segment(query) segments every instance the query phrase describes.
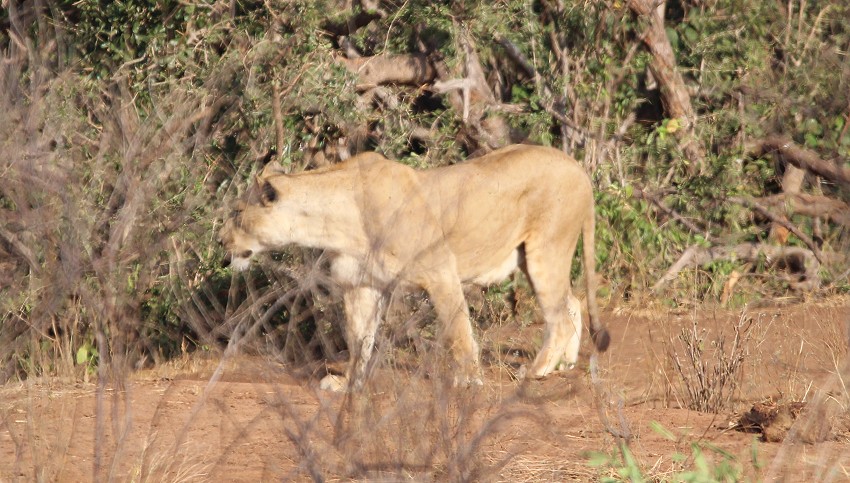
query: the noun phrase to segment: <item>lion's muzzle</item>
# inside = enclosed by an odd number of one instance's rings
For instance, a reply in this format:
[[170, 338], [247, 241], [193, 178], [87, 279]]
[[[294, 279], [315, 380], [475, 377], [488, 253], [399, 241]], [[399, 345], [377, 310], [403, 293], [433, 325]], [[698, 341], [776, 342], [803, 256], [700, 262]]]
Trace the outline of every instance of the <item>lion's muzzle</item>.
[[226, 256], [222, 262], [222, 267], [230, 267], [237, 271], [244, 271], [250, 266], [250, 259], [254, 252], [251, 250], [245, 250], [238, 253], [235, 253], [229, 256]]

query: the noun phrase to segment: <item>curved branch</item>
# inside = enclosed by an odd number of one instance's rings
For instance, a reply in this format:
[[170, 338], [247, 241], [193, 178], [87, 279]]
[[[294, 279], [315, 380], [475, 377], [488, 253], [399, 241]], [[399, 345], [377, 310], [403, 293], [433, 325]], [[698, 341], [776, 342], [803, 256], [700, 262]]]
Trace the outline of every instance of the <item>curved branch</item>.
[[833, 221], [846, 227], [850, 227], [850, 205], [839, 200], [824, 196], [799, 193], [793, 194], [779, 194], [755, 199], [755, 201], [764, 206], [775, 209], [784, 209], [790, 212], [812, 217], [827, 216]]
[[833, 182], [850, 186], [850, 167], [844, 166], [824, 160], [816, 152], [798, 145], [788, 136], [774, 135], [763, 139], [749, 143], [744, 150], [751, 156], [758, 157], [771, 153], [777, 153], [783, 156], [785, 161], [798, 168], [803, 169]]
[[708, 230], [699, 227], [689, 220], [674, 210], [666, 206], [663, 201], [656, 196], [644, 190], [638, 188], [634, 188], [632, 196], [637, 199], [642, 199], [650, 202], [666, 214], [690, 230], [694, 234], [701, 234], [705, 240], [712, 243], [716, 241]]
[[694, 245], [688, 248], [682, 255], [654, 285], [652, 289], [657, 292], [664, 288], [668, 283], [676, 279], [679, 272], [689, 266], [703, 266], [718, 260], [733, 260], [757, 263], [764, 257], [767, 265], [787, 270], [797, 277], [788, 279], [790, 286], [796, 290], [811, 290], [819, 286], [820, 282], [818, 271], [820, 264], [813, 252], [801, 247], [778, 246], [755, 243], [742, 243], [737, 245], [719, 246], [704, 248]]
[[565, 100], [554, 95], [551, 88], [546, 84], [543, 78], [515, 44], [508, 39], [496, 33], [494, 40], [502, 46], [512, 61], [520, 67], [526, 76], [542, 86], [543, 92], [545, 98], [542, 107], [559, 122], [568, 128], [576, 141], [584, 143], [586, 139], [594, 136], [582, 128], [566, 116], [565, 108], [566, 104]]
[[364, 10], [340, 21], [330, 21], [321, 26], [324, 30], [335, 36], [349, 35], [357, 31], [361, 28], [367, 25], [374, 20], [381, 18], [381, 15], [376, 11], [366, 11]]
[[820, 263], [824, 263], [824, 259], [822, 254], [816, 243], [807, 235], [798, 228], [783, 217], [775, 214], [754, 200], [736, 197], [731, 197], [729, 201], [746, 206], [758, 212], [773, 222], [784, 227], [805, 243]]
[[14, 251], [26, 261], [29, 266], [32, 273], [38, 275], [41, 271], [41, 265], [31, 250], [12, 232], [0, 226], [0, 238], [4, 239]]

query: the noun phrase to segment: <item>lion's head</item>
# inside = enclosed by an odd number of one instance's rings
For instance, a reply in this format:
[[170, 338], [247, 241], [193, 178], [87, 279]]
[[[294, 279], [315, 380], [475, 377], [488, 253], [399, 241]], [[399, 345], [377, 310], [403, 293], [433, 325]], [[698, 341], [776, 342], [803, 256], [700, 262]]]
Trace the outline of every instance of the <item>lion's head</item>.
[[250, 264], [250, 259], [277, 244], [272, 241], [275, 237], [269, 237], [270, 233], [267, 226], [273, 218], [274, 206], [278, 200], [278, 193], [269, 177], [279, 177], [277, 172], [266, 169], [257, 175], [254, 185], [225, 221], [219, 233], [219, 242], [226, 251], [225, 266], [229, 265], [240, 271], [247, 269]]
[[259, 239], [254, 235], [253, 226], [245, 223], [244, 209], [237, 209], [225, 221], [219, 233], [219, 241], [226, 253], [224, 263], [225, 266], [230, 266], [236, 270], [242, 271], [248, 268], [251, 257], [263, 251], [263, 246]]

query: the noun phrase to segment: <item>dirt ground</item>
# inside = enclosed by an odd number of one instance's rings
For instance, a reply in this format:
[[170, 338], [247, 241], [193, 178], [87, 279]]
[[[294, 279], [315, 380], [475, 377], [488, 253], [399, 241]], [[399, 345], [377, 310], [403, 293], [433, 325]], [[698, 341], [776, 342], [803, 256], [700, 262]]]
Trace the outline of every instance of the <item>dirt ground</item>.
[[[626, 434], [637, 465], [646, 476], [664, 481], [684, 470], [699, 469], [704, 456], [712, 472], [730, 466], [743, 479], [772, 481], [850, 481], [850, 434], [847, 423], [848, 395], [840, 373], [848, 374], [846, 343], [850, 318], [850, 299], [741, 310], [695, 308], [680, 311], [623, 309], [602, 314], [612, 334], [611, 350], [598, 357], [600, 382], [594, 386], [589, 368], [591, 349], [585, 333], [579, 366], [539, 381], [518, 381], [511, 376], [540, 343], [541, 326], [506, 324], [479, 330], [484, 352], [484, 387], [452, 390], [438, 374], [427, 374], [410, 348], [397, 347], [383, 355], [386, 363], [378, 367], [365, 394], [350, 396], [319, 392], [317, 378], [263, 356], [194, 356], [102, 384], [55, 380], [32, 380], [0, 387], [0, 481], [202, 481], [349, 480], [594, 481], [606, 476], [616, 477], [623, 464], [614, 433]], [[708, 378], [726, 357], [715, 351], [722, 334], [725, 353], [742, 353], [739, 390], [732, 394], [728, 408], [714, 414], [685, 409], [688, 400], [682, 374], [689, 367], [686, 347], [678, 335], [695, 327], [702, 340], [702, 374]], [[758, 433], [738, 431], [731, 424], [757, 402], [770, 404], [802, 400], [808, 404], [783, 442], [762, 442]], [[733, 348], [734, 325], [752, 320], [749, 338]], [[681, 372], [674, 363], [676, 356], [684, 365]]]

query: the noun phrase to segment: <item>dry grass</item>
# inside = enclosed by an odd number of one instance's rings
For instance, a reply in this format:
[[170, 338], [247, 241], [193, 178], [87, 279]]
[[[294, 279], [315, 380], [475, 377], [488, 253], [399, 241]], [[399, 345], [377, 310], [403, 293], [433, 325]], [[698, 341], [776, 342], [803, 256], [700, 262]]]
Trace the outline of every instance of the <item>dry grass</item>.
[[[700, 329], [695, 317], [690, 327], [682, 328], [677, 338], [680, 350], [671, 349], [670, 357], [679, 377], [679, 389], [681, 398], [689, 409], [705, 412], [718, 413], [727, 408], [738, 387], [742, 365], [749, 354], [749, 348], [753, 318], [743, 311], [737, 323], [732, 326], [733, 333], [731, 345], [727, 345], [726, 335], [721, 331], [710, 340], [706, 340], [706, 329]], [[675, 347], [675, 343], [671, 338], [671, 347]]]

